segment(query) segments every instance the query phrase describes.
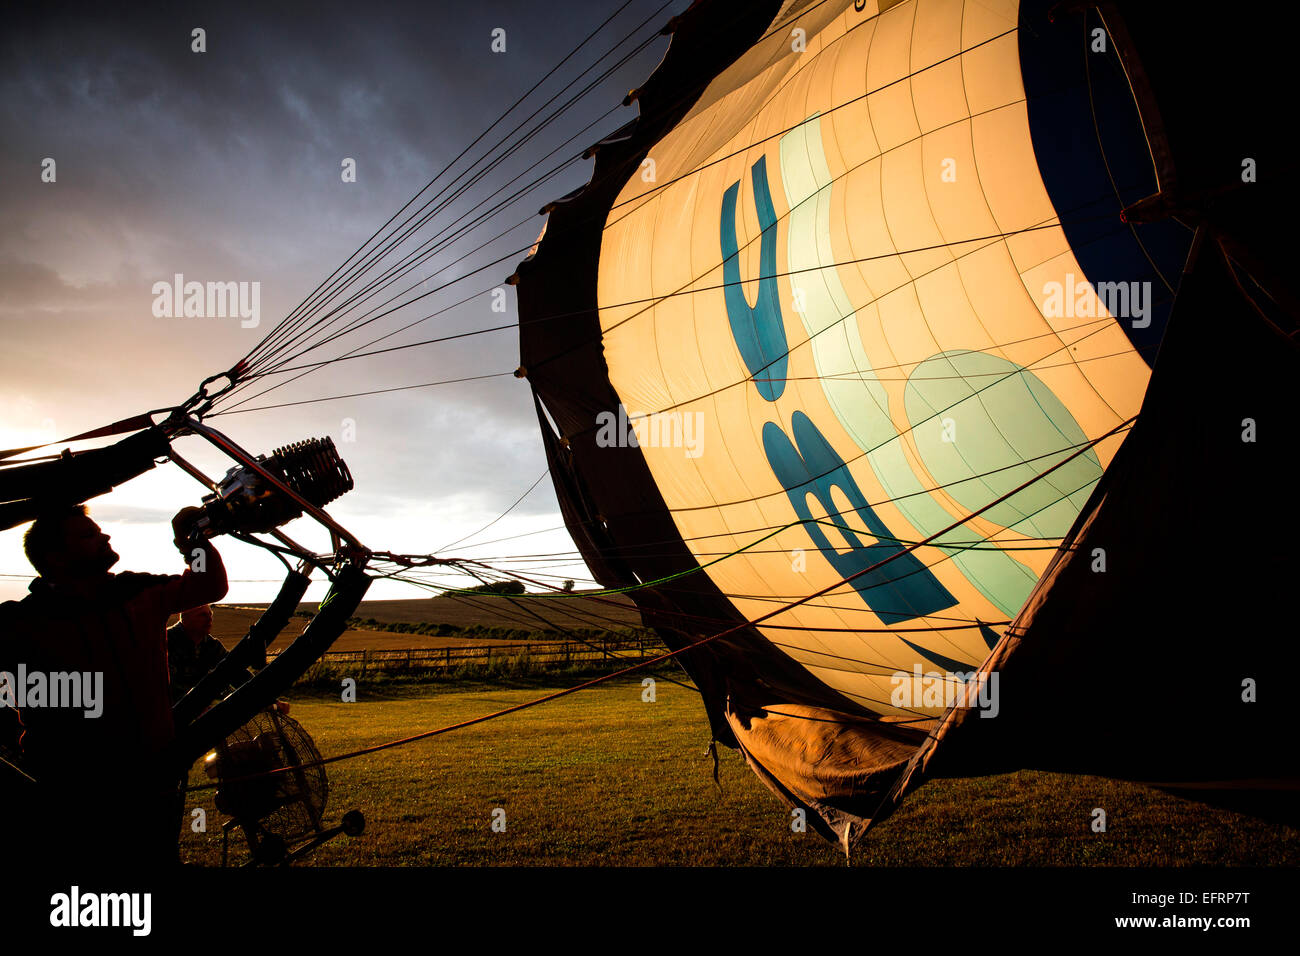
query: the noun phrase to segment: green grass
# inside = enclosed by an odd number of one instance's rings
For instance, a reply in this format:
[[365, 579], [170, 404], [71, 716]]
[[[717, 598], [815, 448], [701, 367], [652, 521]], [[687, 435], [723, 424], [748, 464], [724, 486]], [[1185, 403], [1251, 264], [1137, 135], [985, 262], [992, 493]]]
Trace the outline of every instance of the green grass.
[[[625, 679], [460, 731], [330, 766], [330, 824], [354, 806], [366, 816], [366, 832], [358, 838], [338, 837], [308, 858], [314, 865], [746, 865], [843, 866], [843, 853], [812, 832], [791, 833], [789, 809], [761, 784], [737, 753], [719, 747], [721, 792], [713, 784], [706, 720], [697, 694], [660, 680], [655, 703], [642, 703], [639, 679]], [[870, 833], [855, 852], [854, 865], [1295, 865], [1300, 862], [1300, 833], [1133, 785], [1096, 778], [1024, 772], [1001, 776], [929, 783], [908, 799], [897, 813]], [[518, 704], [569, 683], [551, 676], [495, 684], [425, 685], [360, 683], [357, 703], [346, 704], [305, 689], [294, 690], [292, 716], [301, 722], [327, 757]], [[190, 793], [188, 807], [206, 807], [209, 832], [182, 835], [182, 858], [213, 866], [220, 861], [220, 821], [210, 790]], [[1109, 826], [1104, 834], [1090, 830], [1092, 808], [1105, 808]], [[506, 812], [506, 832], [491, 831], [492, 810]], [[232, 859], [243, 859], [243, 837], [233, 836]], [[191, 783], [206, 782], [196, 767]]]

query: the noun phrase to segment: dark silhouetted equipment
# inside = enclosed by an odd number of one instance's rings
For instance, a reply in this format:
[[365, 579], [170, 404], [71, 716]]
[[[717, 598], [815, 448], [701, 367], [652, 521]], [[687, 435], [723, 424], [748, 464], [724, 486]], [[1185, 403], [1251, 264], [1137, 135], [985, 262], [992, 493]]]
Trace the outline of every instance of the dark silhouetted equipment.
[[301, 725], [276, 706], [259, 713], [206, 756], [205, 771], [220, 784], [214, 799], [218, 810], [232, 818], [222, 825], [222, 866], [228, 865], [229, 835], [235, 826], [242, 830], [251, 853], [246, 865], [288, 865], [339, 834], [358, 835], [364, 830], [364, 818], [358, 809], [345, 813], [339, 825], [327, 829], [324, 818], [329, 786], [319, 751]]
[[[230, 469], [217, 486], [217, 491], [203, 499], [204, 518], [200, 520], [200, 527], [208, 526], [213, 534], [233, 532], [266, 533], [301, 516], [303, 512], [299, 505], [263, 475], [246, 465], [239, 465]], [[263, 469], [306, 501], [320, 508], [352, 489], [353, 480], [347, 466], [339, 456], [332, 440], [327, 437], [322, 439], [310, 439], [277, 449], [268, 457], [260, 455], [257, 460]]]

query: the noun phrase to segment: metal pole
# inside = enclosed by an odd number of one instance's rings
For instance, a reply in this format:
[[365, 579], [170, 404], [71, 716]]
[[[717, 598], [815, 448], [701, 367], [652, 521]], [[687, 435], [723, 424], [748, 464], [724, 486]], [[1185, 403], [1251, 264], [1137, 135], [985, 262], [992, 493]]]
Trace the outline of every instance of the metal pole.
[[295, 502], [309, 515], [341, 538], [346, 540], [359, 550], [370, 553], [356, 538], [324, 511], [302, 497], [278, 478], [235, 442], [216, 430], [191, 418], [186, 418], [187, 426], [242, 464], [254, 471]]

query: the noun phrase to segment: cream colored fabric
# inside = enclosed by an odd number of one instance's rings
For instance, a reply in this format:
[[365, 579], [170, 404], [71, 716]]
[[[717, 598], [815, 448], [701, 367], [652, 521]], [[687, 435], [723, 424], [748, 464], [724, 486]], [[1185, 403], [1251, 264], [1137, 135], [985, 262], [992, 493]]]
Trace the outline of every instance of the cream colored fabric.
[[[820, 551], [775, 472], [763, 440], [769, 422], [799, 448], [793, 419], [801, 413], [829, 443], [884, 528], [906, 543], [927, 538], [1136, 413], [1149, 371], [1082, 275], [1041, 180], [1031, 142], [1017, 52], [1016, 3], [1000, 0], [904, 0], [879, 13], [873, 0], [860, 12], [845, 0], [778, 16], [768, 36], [722, 74], [625, 187], [605, 223], [597, 292], [610, 380], [629, 413], [679, 413], [684, 431], [662, 415], [642, 422], [642, 451], [681, 534], [703, 566], [732, 551], [705, 572], [750, 620], [845, 577]], [[943, 701], [898, 703], [899, 674], [978, 668], [996, 634], [970, 625], [1013, 619], [1118, 445], [1109, 440], [1044, 484], [914, 552], [953, 604], [904, 620], [882, 620], [880, 603], [849, 584], [760, 625], [760, 632], [823, 682], [881, 715], [941, 714]], [[721, 241], [724, 195], [739, 184], [734, 227], [745, 301], [756, 305], [763, 242], [752, 170], [762, 160], [775, 216], [775, 275], [788, 356], [779, 398], [762, 396], [728, 322]], [[810, 513], [854, 529], [862, 547], [876, 542], [842, 482], [829, 492], [833, 507], [806, 496]], [[844, 553], [851, 549], [841, 533], [827, 526], [825, 536]]]

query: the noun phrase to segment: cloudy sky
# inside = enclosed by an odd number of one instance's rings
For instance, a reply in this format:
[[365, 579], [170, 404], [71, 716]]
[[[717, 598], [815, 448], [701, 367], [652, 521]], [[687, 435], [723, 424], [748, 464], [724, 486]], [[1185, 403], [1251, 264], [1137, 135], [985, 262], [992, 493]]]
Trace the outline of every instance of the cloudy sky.
[[[621, 0], [562, 0], [549, 4], [486, 0], [456, 5], [436, 3], [131, 4], [124, 15], [104, 5], [45, 5], [8, 16], [0, 48], [0, 245], [0, 448], [57, 440], [133, 414], [183, 402], [205, 377], [231, 367], [485, 129], [620, 6]], [[498, 518], [546, 470], [528, 386], [503, 377], [227, 415], [210, 420], [254, 453], [313, 436], [333, 436], [354, 474], [358, 486], [330, 511], [373, 549], [428, 554]], [[635, 115], [618, 101], [652, 71], [668, 45], [656, 32], [686, 1], [631, 0], [608, 26], [437, 184], [443, 185], [644, 22], [645, 26], [539, 115], [539, 120], [644, 40], [655, 39], [429, 222], [403, 249], [445, 232], [558, 166], [556, 174], [346, 317], [354, 317], [413, 284], [406, 298], [460, 280], [302, 359], [332, 358], [468, 297], [469, 301], [382, 341], [382, 347], [514, 322], [514, 292], [506, 290], [506, 314], [492, 311], [493, 296], [520, 256], [474, 271], [531, 243], [544, 223], [536, 210], [589, 179], [590, 161], [564, 162]], [[244, 405], [242, 409], [512, 370], [518, 365], [517, 335], [509, 330], [330, 365]], [[204, 493], [195, 481], [167, 464], [90, 504], [123, 559], [117, 569], [178, 570], [167, 520]], [[459, 554], [580, 580], [582, 566], [520, 564], [509, 557], [573, 550], [561, 526], [549, 480]], [[155, 285], [180, 274], [189, 282], [259, 283], [258, 318], [157, 316]], [[265, 599], [279, 577], [277, 562], [232, 541], [222, 549], [234, 581], [229, 600]], [[18, 528], [0, 533], [0, 599], [21, 597], [30, 577]], [[194, 437], [178, 441], [178, 450], [217, 476], [231, 464]], [[381, 581], [371, 597], [418, 597], [416, 589]], [[288, 530], [323, 550], [326, 538], [300, 522]], [[355, 161], [355, 182], [343, 181], [346, 160]], [[194, 29], [203, 29], [205, 52], [195, 52]], [[262, 380], [243, 397], [289, 377]]]

